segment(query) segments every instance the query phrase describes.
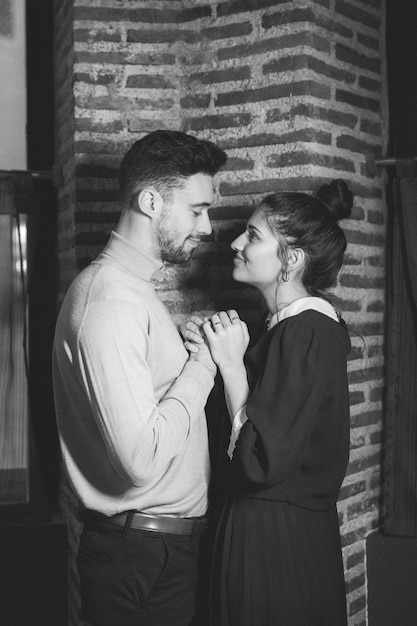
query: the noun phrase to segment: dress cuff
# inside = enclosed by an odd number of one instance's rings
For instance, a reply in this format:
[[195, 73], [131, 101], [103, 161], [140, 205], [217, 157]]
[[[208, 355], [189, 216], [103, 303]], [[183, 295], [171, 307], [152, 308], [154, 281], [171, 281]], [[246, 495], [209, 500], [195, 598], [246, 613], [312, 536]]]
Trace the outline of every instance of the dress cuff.
[[234, 450], [238, 439], [241, 428], [245, 424], [248, 419], [246, 412], [246, 405], [244, 405], [238, 412], [235, 416], [232, 423], [232, 428], [230, 440], [228, 448], [227, 453], [230, 459], [232, 459]]

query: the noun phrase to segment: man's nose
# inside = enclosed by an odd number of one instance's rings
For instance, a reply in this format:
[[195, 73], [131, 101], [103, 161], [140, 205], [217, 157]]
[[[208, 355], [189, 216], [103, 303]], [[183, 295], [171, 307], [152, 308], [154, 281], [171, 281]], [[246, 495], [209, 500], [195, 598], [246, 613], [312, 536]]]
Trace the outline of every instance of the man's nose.
[[212, 233], [212, 228], [210, 220], [207, 211], [202, 211], [199, 218], [198, 228], [198, 232], [204, 235], [208, 235]]

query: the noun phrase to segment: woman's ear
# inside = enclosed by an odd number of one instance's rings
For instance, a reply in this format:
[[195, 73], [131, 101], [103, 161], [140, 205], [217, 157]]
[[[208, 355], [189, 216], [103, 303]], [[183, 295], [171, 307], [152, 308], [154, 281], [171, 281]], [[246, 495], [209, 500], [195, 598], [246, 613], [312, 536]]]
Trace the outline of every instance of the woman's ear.
[[137, 202], [138, 208], [142, 213], [146, 215], [152, 219], [159, 216], [163, 206], [163, 200], [161, 195], [156, 189], [152, 188], [145, 188], [138, 193]]
[[291, 270], [298, 270], [302, 268], [304, 264], [305, 260], [305, 255], [304, 251], [300, 248], [295, 248], [291, 250], [288, 256], [288, 268]]

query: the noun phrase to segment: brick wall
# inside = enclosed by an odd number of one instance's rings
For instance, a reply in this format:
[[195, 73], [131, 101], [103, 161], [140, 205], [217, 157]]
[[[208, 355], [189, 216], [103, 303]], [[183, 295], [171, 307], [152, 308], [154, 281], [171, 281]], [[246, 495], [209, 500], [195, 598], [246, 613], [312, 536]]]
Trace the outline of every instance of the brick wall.
[[55, 103], [55, 162], [62, 171], [62, 180], [58, 190], [59, 213], [58, 224], [59, 276], [61, 290], [65, 290], [74, 276], [75, 263], [74, 258], [74, 217], [75, 195], [74, 166], [74, 144], [75, 116], [73, 86], [74, 51], [73, 36], [73, 4], [72, 0], [54, 3], [54, 81]]
[[[117, 166], [126, 148], [143, 134], [158, 128], [177, 128], [216, 142], [229, 153], [228, 167], [219, 175], [212, 217], [214, 235], [201, 246], [189, 266], [170, 266], [157, 279], [159, 292], [179, 324], [193, 311], [208, 311], [235, 306], [251, 324], [259, 315], [259, 300], [252, 290], [232, 283], [229, 243], [241, 230], [254, 205], [268, 192], [284, 189], [309, 189], [336, 176], [347, 179], [357, 197], [352, 218], [344, 224], [349, 244], [336, 296], [352, 332], [353, 349], [349, 361], [352, 424], [350, 465], [341, 493], [339, 511], [344, 549], [350, 626], [366, 624], [365, 536], [379, 525], [380, 459], [383, 374], [384, 253], [385, 224], [382, 180], [367, 173], [365, 152], [381, 153], [386, 133], [384, 110], [383, 0], [310, 0], [287, 2], [276, 0], [163, 0], [152, 2], [141, 0], [61, 0], [56, 3], [56, 161], [63, 167], [63, 180], [59, 195], [60, 229], [59, 236], [61, 298], [74, 275], [100, 251], [118, 217]], [[76, 588], [72, 588], [70, 624], [76, 624]], [[66, 487], [63, 491], [63, 506], [71, 513], [74, 505]], [[77, 527], [75, 523], [71, 542], [76, 543]]]

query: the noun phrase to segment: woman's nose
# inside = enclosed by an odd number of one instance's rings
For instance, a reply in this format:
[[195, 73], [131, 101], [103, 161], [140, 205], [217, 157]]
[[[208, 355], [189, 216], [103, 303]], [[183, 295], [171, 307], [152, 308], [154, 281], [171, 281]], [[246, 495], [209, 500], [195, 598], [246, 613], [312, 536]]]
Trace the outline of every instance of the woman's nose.
[[242, 250], [244, 246], [243, 243], [244, 237], [244, 233], [240, 234], [235, 240], [232, 241], [231, 246], [232, 250], [237, 251], [238, 251]]

